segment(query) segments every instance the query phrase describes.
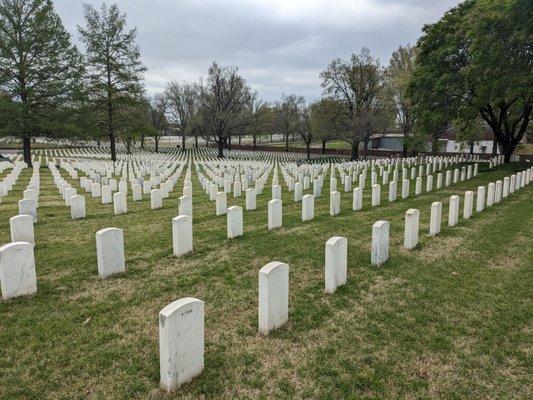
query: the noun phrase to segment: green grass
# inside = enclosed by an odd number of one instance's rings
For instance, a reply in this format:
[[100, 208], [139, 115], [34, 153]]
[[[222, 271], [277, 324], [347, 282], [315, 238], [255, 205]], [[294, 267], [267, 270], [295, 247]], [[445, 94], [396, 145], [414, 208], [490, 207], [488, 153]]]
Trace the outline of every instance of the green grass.
[[[333, 140], [326, 143], [326, 149], [351, 149], [350, 144], [344, 141], [337, 140]], [[305, 148], [305, 143], [302, 141], [293, 141], [295, 142], [289, 141], [289, 148]], [[264, 143], [260, 143], [259, 146], [285, 147], [285, 142]], [[322, 148], [322, 142], [314, 142], [311, 144], [311, 148]]]
[[[323, 196], [315, 201], [315, 220], [301, 223], [300, 204], [292, 202], [292, 195], [283, 186], [283, 229], [268, 232], [266, 204], [270, 198], [269, 184], [258, 198], [258, 210], [244, 212], [244, 237], [226, 240], [226, 218], [214, 216], [214, 203], [209, 202], [194, 174], [194, 253], [179, 259], [172, 255], [171, 220], [177, 213], [184, 175], [162, 209], [151, 212], [148, 197], [136, 204], [128, 194], [128, 214], [115, 216], [112, 205], [102, 205], [86, 193], [88, 219], [72, 221], [48, 170], [42, 167], [39, 221], [35, 226], [38, 291], [34, 296], [0, 302], [0, 399], [124, 399], [211, 398], [416, 399], [531, 398], [533, 219], [532, 184], [512, 195], [452, 229], [446, 226], [449, 195], [461, 194], [461, 216], [464, 191], [506, 176], [524, 166], [510, 165], [489, 172], [480, 167], [480, 176], [444, 189], [388, 204], [386, 188], [382, 188], [382, 205], [371, 209], [367, 185], [361, 212], [351, 211], [351, 194], [342, 193], [341, 215], [329, 217], [328, 178], [324, 184]], [[186, 295], [205, 300], [205, 369], [202, 375], [170, 396], [159, 390], [158, 313], [167, 304]], [[266, 338], [257, 334], [258, 270], [273, 259], [290, 265], [289, 323]], [[103, 280], [97, 275], [94, 233], [109, 225], [124, 229], [127, 273]], [[324, 293], [324, 243], [334, 234], [348, 237], [348, 283], [331, 296]], [[370, 264], [371, 225], [380, 218], [391, 221], [390, 261], [378, 269]], [[9, 218], [17, 213], [17, 204], [32, 172], [25, 169], [14, 191], [0, 204], [0, 243], [9, 242]], [[421, 209], [420, 245], [411, 252], [403, 250], [403, 216], [408, 208]], [[430, 202], [444, 201], [442, 235], [432, 238], [428, 237]], [[228, 196], [228, 205], [244, 205], [244, 200]]]

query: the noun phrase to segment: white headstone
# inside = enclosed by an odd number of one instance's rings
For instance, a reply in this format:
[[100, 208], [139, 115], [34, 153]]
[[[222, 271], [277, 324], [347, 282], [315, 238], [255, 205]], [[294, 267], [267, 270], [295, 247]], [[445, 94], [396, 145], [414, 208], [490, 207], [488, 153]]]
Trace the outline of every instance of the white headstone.
[[372, 235], [371, 258], [371, 263], [378, 266], [382, 264], [388, 260], [389, 256], [389, 227], [390, 225], [388, 221], [380, 220], [373, 224], [372, 230]]
[[94, 198], [101, 197], [101, 188], [100, 183], [96, 182], [93, 182], [91, 185], [91, 196]]
[[116, 215], [127, 213], [127, 207], [126, 194], [123, 192], [118, 192], [113, 195], [114, 213]]
[[335, 236], [331, 238], [326, 242], [325, 249], [325, 293], [331, 293], [335, 292], [338, 286], [344, 285], [347, 281], [347, 238]]
[[307, 194], [302, 197], [302, 211], [301, 209], [302, 215], [302, 221], [306, 221], [311, 220], [314, 218], [314, 196], [310, 194]]
[[488, 208], [494, 204], [495, 193], [495, 186], [492, 182], [488, 184], [487, 195], [487, 197], [486, 204]]
[[435, 236], [439, 234], [440, 232], [441, 227], [442, 211], [442, 203], [440, 202], [433, 202], [431, 205], [430, 224], [429, 235], [431, 236]]
[[278, 199], [273, 199], [268, 202], [268, 230], [278, 228], [282, 226], [282, 201]]
[[204, 302], [195, 298], [183, 298], [168, 305], [160, 311], [159, 318], [160, 377], [161, 387], [168, 392], [174, 391], [182, 384], [191, 380], [202, 373], [204, 366]]
[[464, 204], [463, 213], [463, 217], [464, 219], [468, 219], [472, 216], [473, 208], [473, 204], [474, 194], [472, 191], [469, 191], [465, 192]]
[[118, 228], [105, 228], [96, 232], [97, 261], [99, 276], [105, 278], [113, 274], [125, 272], [124, 242], [123, 235], [123, 230]]
[[479, 212], [483, 211], [484, 210], [485, 200], [485, 186], [479, 186], [477, 192], [476, 207], [476, 211]]
[[409, 191], [410, 181], [406, 179], [404, 179], [402, 183], [402, 199], [405, 199], [409, 197]]
[[363, 191], [362, 187], [358, 187], [358, 188], [353, 189], [353, 196], [352, 209], [355, 211], [360, 210], [362, 209], [362, 205]]
[[173, 218], [172, 223], [173, 254], [177, 256], [181, 256], [188, 253], [193, 251], [193, 236], [192, 217], [188, 215], [180, 215]]
[[152, 189], [150, 194], [151, 196], [151, 208], [152, 210], [161, 208], [162, 206], [162, 195], [161, 190], [156, 188], [157, 189]]
[[273, 185], [275, 186], [272, 186], [272, 199], [277, 199], [281, 200], [281, 186], [277, 185]]
[[71, 197], [70, 205], [71, 209], [71, 217], [73, 220], [86, 218], [86, 213], [85, 200], [84, 196], [78, 195], [74, 195], [76, 196]]
[[258, 314], [259, 326], [259, 332], [266, 335], [271, 331], [283, 325], [288, 319], [288, 302], [289, 280], [289, 266], [284, 263], [274, 261], [265, 265], [259, 272], [259, 310]]
[[460, 202], [460, 198], [456, 195], [451, 195], [450, 198], [449, 205], [449, 209], [448, 226], [453, 227], [457, 225], [458, 221]]
[[301, 182], [297, 182], [294, 187], [294, 201], [297, 202], [301, 201], [302, 199], [302, 186]]
[[37, 221], [37, 211], [36, 204], [35, 200], [31, 199], [23, 199], [18, 202], [19, 214], [24, 215], [31, 215], [33, 219], [33, 222], [36, 223]]
[[227, 209], [227, 237], [231, 239], [239, 236], [243, 235], [243, 212], [242, 207], [236, 206], [232, 206]]
[[74, 188], [67, 188], [65, 191], [65, 204], [66, 206], [70, 206], [71, 201], [71, 197], [75, 196], [77, 193], [76, 189]]
[[132, 187], [133, 201], [141, 201], [142, 199], [143, 193], [141, 185], [137, 184], [134, 184]]
[[255, 188], [248, 188], [246, 191], [246, 210], [255, 210], [256, 208], [256, 192]]
[[216, 209], [216, 215], [219, 216], [225, 214], [226, 214], [227, 204], [227, 202], [226, 193], [222, 191], [216, 193], [215, 201]]
[[27, 242], [13, 242], [0, 247], [0, 286], [2, 294], [2, 298], [5, 300], [20, 296], [33, 294], [37, 291], [37, 287], [35, 265], [33, 245]]
[[374, 206], [378, 206], [380, 203], [380, 185], [378, 184], [373, 184], [372, 187], [372, 196], [371, 205]]
[[404, 247], [408, 249], [412, 249], [416, 247], [418, 243], [419, 229], [419, 214], [420, 214], [418, 209], [409, 209], [405, 215], [405, 222], [404, 243]]
[[101, 198], [102, 204], [109, 204], [113, 202], [112, 193], [111, 187], [106, 185], [105, 185], [101, 187]]
[[33, 217], [29, 215], [18, 215], [10, 218], [10, 224], [11, 242], [27, 242], [33, 245], [35, 244], [34, 234]]
[[339, 214], [340, 212], [340, 203], [341, 199], [340, 196], [340, 192], [336, 191], [334, 191], [330, 193], [330, 214], [331, 216], [335, 216]]
[[179, 199], [179, 214], [182, 215], [187, 215], [192, 217], [193, 213], [192, 202], [192, 197], [186, 196], [181, 196]]

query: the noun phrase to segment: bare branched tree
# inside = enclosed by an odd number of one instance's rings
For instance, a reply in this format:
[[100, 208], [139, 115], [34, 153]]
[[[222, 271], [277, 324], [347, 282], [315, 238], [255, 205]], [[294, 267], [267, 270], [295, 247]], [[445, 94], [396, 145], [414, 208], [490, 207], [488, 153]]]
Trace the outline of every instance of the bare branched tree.
[[350, 61], [335, 59], [330, 63], [327, 69], [320, 74], [324, 94], [340, 102], [343, 106], [344, 116], [350, 129], [345, 132], [344, 140], [351, 144], [351, 158], [355, 160], [358, 156], [358, 147], [368, 133], [366, 129], [370, 116], [375, 110], [379, 102], [378, 97], [382, 88], [382, 73], [379, 61], [372, 56], [367, 48], [363, 48], [359, 54], [352, 54]]
[[199, 128], [203, 137], [208, 141], [215, 142], [218, 149], [218, 157], [224, 157], [223, 150], [228, 143], [232, 134], [234, 134], [244, 126], [249, 126], [252, 122], [246, 110], [251, 100], [251, 91], [243, 78], [239, 75], [236, 67], [221, 67], [216, 62], [209, 69], [206, 83], [200, 86], [198, 121]]
[[185, 148], [186, 142], [186, 137], [193, 135], [194, 122], [198, 110], [199, 102], [199, 86], [193, 83], [173, 81], [169, 83], [165, 90], [165, 96], [167, 100], [169, 116], [170, 121], [177, 129], [182, 138], [182, 148]]

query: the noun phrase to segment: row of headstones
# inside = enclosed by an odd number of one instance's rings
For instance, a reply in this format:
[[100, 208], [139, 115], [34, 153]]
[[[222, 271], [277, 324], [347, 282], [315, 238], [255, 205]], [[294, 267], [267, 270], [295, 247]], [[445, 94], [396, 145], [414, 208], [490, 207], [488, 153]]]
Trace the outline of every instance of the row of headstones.
[[0, 181], [0, 202], [2, 201], [2, 197], [8, 195], [13, 188], [17, 181], [22, 170], [27, 167], [27, 164], [19, 161], [14, 164], [7, 163], [5, 164], [9, 164], [4, 170], [10, 167], [12, 167], [11, 171], [8, 174], [4, 179]]
[[[127, 182], [121, 180], [118, 184], [118, 193], [112, 194], [113, 184], [117, 184], [115, 179], [110, 180], [111, 185], [100, 186], [98, 182], [92, 182], [90, 186], [90, 190], [92, 197], [101, 197], [103, 204], [113, 203], [115, 215], [127, 213], [127, 193], [128, 191]], [[72, 219], [81, 219], [86, 217], [85, 198], [77, 193], [76, 189], [71, 187], [70, 183], [66, 182], [61, 176], [55, 165], [49, 164], [54, 180], [59, 191], [65, 201], [65, 205], [71, 207], [71, 215]], [[151, 199], [151, 208], [156, 209], [161, 208], [163, 203], [163, 199], [169, 197], [170, 191], [172, 191], [181, 174], [181, 166], [170, 178], [161, 185], [161, 189], [153, 189], [150, 191]], [[141, 186], [137, 183], [132, 183], [133, 200], [138, 201], [142, 200], [142, 191]], [[82, 186], [87, 192], [89, 187], [87, 180], [81, 177]]]
[[33, 169], [32, 176], [26, 188], [23, 192], [23, 199], [18, 202], [19, 214], [31, 215], [35, 224], [37, 221], [37, 209], [39, 206], [40, 184], [40, 176], [39, 171], [40, 165], [37, 163], [35, 163]]
[[[35, 274], [33, 256], [33, 247], [29, 250], [27, 244], [31, 246], [35, 243], [33, 229], [33, 217], [29, 215], [19, 215], [10, 219], [12, 243], [4, 246], [6, 253], [0, 252], [0, 260], [2, 267], [2, 291], [4, 299], [24, 294], [32, 294], [35, 290], [37, 284], [33, 282]], [[96, 232], [97, 257], [99, 276], [104, 277], [125, 271], [123, 230], [115, 228], [107, 228]], [[478, 188], [476, 207], [477, 212], [483, 211], [485, 204], [490, 207], [517, 190], [529, 184], [533, 177], [533, 167], [495, 182]], [[193, 251], [192, 217], [188, 215], [179, 215], [172, 220], [173, 253], [178, 257]], [[378, 221], [373, 226], [372, 233], [371, 262], [376, 265], [380, 265], [387, 261], [389, 256], [389, 221]], [[406, 212], [404, 246], [410, 250], [418, 244], [419, 210], [411, 209]], [[234, 206], [227, 209], [227, 229], [228, 239], [243, 235], [242, 207]], [[442, 202], [433, 202], [431, 208], [429, 235], [434, 236], [440, 233], [442, 212]], [[269, 230], [281, 226], [281, 200], [276, 199], [269, 201]], [[458, 224], [460, 199], [456, 194], [450, 197], [448, 221], [448, 226], [452, 227]], [[463, 210], [463, 218], [468, 219], [473, 215], [474, 192], [466, 191]]]
[[[476, 212], [482, 212], [486, 207], [490, 207], [501, 202], [502, 199], [506, 198], [511, 194], [529, 184], [533, 179], [533, 166], [525, 170], [488, 184], [487, 187], [483, 186], [479, 186], [477, 190], [476, 203]], [[418, 243], [419, 221], [419, 210], [415, 209], [409, 209], [406, 213], [405, 217], [404, 246], [408, 249], [414, 248]], [[441, 229], [442, 211], [442, 202], [433, 202], [431, 206], [429, 232], [429, 236], [435, 236], [439, 234]], [[449, 200], [448, 226], [453, 227], [457, 225], [459, 221], [460, 199], [459, 195], [452, 195]], [[474, 208], [474, 191], [466, 191], [464, 196], [463, 209], [463, 219], [469, 219], [472, 217]], [[381, 239], [378, 226], [376, 228], [378, 234], [376, 241], [378, 244]], [[383, 240], [388, 243], [388, 230], [386, 236]]]
[[[162, 388], [169, 392], [176, 390], [179, 386], [200, 375], [204, 368], [204, 302], [195, 298], [182, 298], [168, 305], [159, 312], [160, 381]], [[266, 335], [285, 324], [288, 320], [289, 278], [289, 265], [275, 261], [266, 265], [259, 271], [258, 326], [259, 333]], [[326, 242], [325, 257], [325, 293], [332, 293], [347, 282], [347, 239], [343, 237], [332, 237]], [[390, 225], [388, 221], [377, 221], [372, 228], [371, 263], [379, 267], [389, 259], [389, 237]], [[413, 249], [418, 244], [419, 210], [411, 209], [406, 212], [404, 236], [404, 248]], [[533, 167], [510, 177], [506, 177], [501, 185], [503, 198], [507, 189], [510, 193], [530, 183], [533, 173]], [[449, 226], [455, 226], [457, 222], [459, 206], [458, 196], [452, 196], [450, 200]], [[473, 204], [473, 192], [467, 192], [464, 213], [465, 218], [470, 218]], [[491, 185], [499, 187], [498, 182], [489, 184], [489, 192]], [[498, 199], [498, 188], [494, 194]], [[435, 220], [431, 229], [435, 230]], [[434, 208], [432, 204], [432, 219]]]
[[[214, 194], [216, 216], [227, 214], [227, 233], [229, 239], [242, 235], [243, 231], [243, 211], [241, 207], [235, 206], [227, 208], [227, 200], [226, 191]], [[272, 190], [272, 199], [268, 204], [268, 229], [274, 229], [282, 226], [282, 212], [281, 189], [280, 185], [273, 185]], [[314, 198], [320, 195], [321, 186], [315, 184], [314, 195], [309, 194], [298, 198], [298, 192], [301, 196], [300, 184], [298, 181], [295, 193], [295, 201], [302, 200], [302, 221], [307, 221], [314, 218]], [[180, 197], [180, 215], [187, 215], [192, 216], [192, 196], [186, 192], [188, 188], [186, 183], [184, 190], [184, 196]], [[334, 191], [330, 195], [330, 215], [334, 216], [340, 214], [340, 205], [341, 199], [340, 192]], [[246, 191], [246, 210], [255, 210], [257, 190], [249, 187]], [[363, 193], [361, 187], [353, 190], [353, 210], [360, 210], [362, 206]], [[372, 188], [372, 206], [380, 205], [380, 185], [374, 184]], [[391, 182], [389, 186], [389, 201], [396, 201], [395, 182]], [[402, 188], [402, 198], [407, 198], [409, 194], [409, 181], [405, 179]], [[471, 166], [468, 166], [468, 173], [463, 169], [461, 179], [469, 179], [472, 175]], [[433, 175], [428, 175], [426, 190], [431, 192]], [[416, 195], [421, 194], [421, 177], [417, 181]], [[438, 173], [437, 190], [442, 186], [442, 174]], [[459, 182], [459, 170], [455, 169], [454, 183]], [[446, 176], [446, 186], [451, 183], [451, 170]], [[234, 197], [239, 197], [241, 192], [234, 192]], [[317, 182], [321, 181], [322, 175], [320, 175]], [[477, 172], [474, 167], [474, 177]]]
[[[174, 254], [179, 256], [192, 251], [192, 202], [188, 196], [182, 196], [180, 200], [180, 215], [173, 219], [173, 238]], [[516, 175], [512, 175], [496, 182], [488, 185], [486, 205], [490, 206], [515, 190], [520, 184], [524, 185], [529, 183], [531, 171], [527, 170]], [[216, 211], [217, 215], [227, 214], [227, 237], [231, 239], [243, 235], [243, 207], [235, 206], [227, 208], [226, 193], [218, 192], [216, 196]], [[282, 226], [282, 212], [281, 189], [278, 185], [273, 190], [273, 199], [268, 202], [268, 229], [275, 229]], [[442, 208], [442, 203], [434, 202], [431, 208], [430, 235], [435, 235], [440, 232]], [[310, 194], [302, 197], [302, 210], [301, 215], [302, 221], [308, 221], [314, 219], [314, 196]], [[450, 206], [448, 222], [449, 226], [454, 226], [458, 223], [459, 207], [459, 195], [450, 197]], [[463, 218], [468, 219], [472, 214], [474, 194], [470, 191], [466, 191]], [[332, 192], [330, 199], [330, 215], [337, 215], [340, 211], [340, 192]], [[246, 210], [255, 210], [255, 196], [254, 189], [249, 188], [246, 193]], [[478, 189], [477, 211], [482, 211], [485, 203], [485, 187], [481, 185]], [[357, 187], [354, 192], [353, 210], [359, 210], [362, 206], [362, 191]], [[372, 206], [380, 204], [377, 198], [379, 192], [374, 189]], [[405, 218], [411, 222], [415, 216]], [[379, 184], [373, 187], [379, 189]]]
[[[235, 231], [242, 232], [242, 208], [236, 206], [227, 208], [227, 200], [226, 191], [213, 193], [214, 186], [211, 186], [210, 196], [215, 200], [215, 212], [217, 216], [228, 213], [228, 227], [232, 226], [240, 227]], [[307, 221], [314, 218], [314, 200], [321, 195], [323, 175], [319, 175], [313, 186], [313, 194], [302, 195], [302, 186], [300, 182], [296, 182], [294, 193], [294, 202], [302, 201], [302, 221]], [[268, 225], [270, 229], [281, 226], [282, 217], [281, 186], [272, 185], [272, 199], [268, 204]], [[340, 192], [333, 190], [330, 194], [330, 215], [334, 216], [340, 214], [341, 198]], [[453, 178], [453, 184], [462, 180], [469, 179], [477, 174], [477, 163], [472, 171], [472, 166], [463, 169], [459, 179], [459, 170], [456, 168]], [[247, 188], [246, 193], [246, 210], [256, 210], [256, 204], [257, 188]], [[362, 209], [363, 187], [353, 189], [352, 209], [356, 211]], [[375, 183], [372, 187], [372, 206], [379, 206], [381, 197], [381, 186]], [[397, 185], [393, 180], [389, 185], [389, 203], [397, 200]], [[406, 199], [409, 195], [409, 180], [404, 179], [402, 187], [402, 198]], [[426, 191], [433, 191], [433, 175], [427, 175]], [[414, 195], [420, 195], [422, 191], [421, 178], [418, 176]], [[445, 185], [449, 186], [452, 182], [451, 171], [447, 171]], [[442, 173], [438, 173], [436, 189], [442, 188]], [[240, 191], [234, 191], [234, 197], [240, 197]], [[182, 202], [189, 200], [180, 198], [180, 206]], [[232, 237], [229, 232], [228, 228], [228, 237]], [[330, 188], [337, 186], [330, 184]], [[186, 215], [193, 215], [188, 211]]]

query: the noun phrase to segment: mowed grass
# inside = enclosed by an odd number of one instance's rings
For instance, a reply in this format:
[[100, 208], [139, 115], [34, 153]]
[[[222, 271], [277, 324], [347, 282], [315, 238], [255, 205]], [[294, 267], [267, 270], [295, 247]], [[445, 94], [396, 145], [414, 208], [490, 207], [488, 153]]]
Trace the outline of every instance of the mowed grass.
[[[464, 192], [525, 168], [515, 164], [488, 171], [481, 166], [479, 177], [436, 191], [388, 204], [386, 188], [382, 187], [382, 204], [371, 208], [369, 184], [364, 194], [364, 210], [351, 211], [351, 193], [342, 193], [341, 215], [329, 217], [329, 172], [320, 198], [315, 201], [315, 220], [301, 223], [301, 204], [292, 202], [292, 194], [283, 186], [283, 229], [267, 231], [267, 203], [270, 198], [270, 183], [258, 198], [258, 210], [244, 212], [244, 237], [226, 240], [226, 218], [214, 216], [214, 203], [209, 202], [193, 172], [194, 198], [194, 253], [180, 259], [172, 256], [171, 219], [177, 215], [184, 174], [162, 209], [151, 211], [149, 196], [136, 204], [128, 194], [128, 215], [114, 216], [112, 205], [103, 205], [85, 193], [88, 219], [73, 222], [47, 168], [42, 168], [39, 221], [35, 226], [38, 293], [30, 297], [0, 302], [0, 399], [193, 399], [197, 398], [422, 399], [531, 399], [532, 348], [533, 184], [512, 194], [508, 198], [452, 228], [446, 227], [449, 195], [461, 194], [461, 217]], [[189, 296], [205, 300], [205, 371], [171, 396], [159, 389], [158, 312], [171, 301]], [[258, 270], [273, 259], [290, 265], [289, 323], [266, 338], [257, 334]], [[95, 231], [110, 226], [124, 229], [127, 273], [103, 280], [97, 277]], [[324, 294], [324, 243], [334, 235], [348, 237], [348, 283], [333, 294]], [[380, 218], [391, 221], [391, 259], [378, 269], [370, 264], [371, 226]], [[25, 169], [14, 191], [0, 205], [0, 244], [9, 242], [9, 218], [17, 213], [17, 203], [32, 173]], [[413, 251], [403, 250], [404, 213], [411, 207], [421, 211], [420, 245]], [[432, 201], [444, 201], [442, 234], [434, 238], [428, 237], [430, 206]], [[227, 205], [244, 205], [244, 198], [236, 199], [229, 195]]]

